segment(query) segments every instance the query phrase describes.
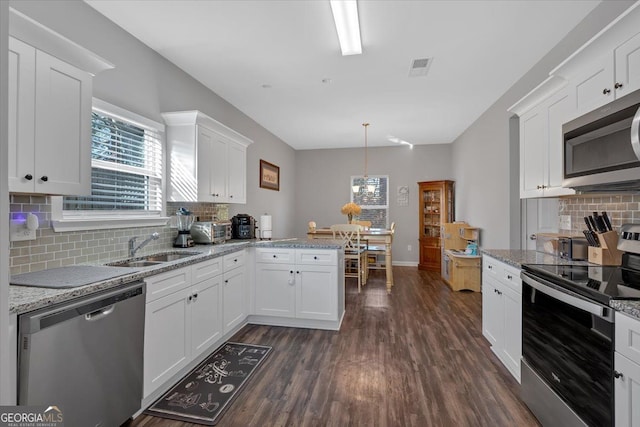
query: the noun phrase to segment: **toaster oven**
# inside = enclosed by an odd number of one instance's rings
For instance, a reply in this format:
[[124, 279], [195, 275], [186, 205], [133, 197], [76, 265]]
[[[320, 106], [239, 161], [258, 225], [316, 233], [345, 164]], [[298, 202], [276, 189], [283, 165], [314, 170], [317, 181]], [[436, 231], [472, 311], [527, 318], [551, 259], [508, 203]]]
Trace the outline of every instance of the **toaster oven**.
[[223, 243], [231, 238], [231, 222], [227, 221], [200, 221], [198, 222], [194, 222], [191, 228], [190, 233], [194, 243], [201, 244], [214, 244]]

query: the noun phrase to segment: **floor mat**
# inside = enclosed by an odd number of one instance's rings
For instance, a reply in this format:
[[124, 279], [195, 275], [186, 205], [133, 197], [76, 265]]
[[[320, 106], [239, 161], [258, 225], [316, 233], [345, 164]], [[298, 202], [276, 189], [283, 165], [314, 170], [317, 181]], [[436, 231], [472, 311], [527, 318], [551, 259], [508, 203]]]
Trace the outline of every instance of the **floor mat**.
[[272, 347], [249, 344], [227, 342], [213, 353], [144, 412], [149, 415], [207, 425], [215, 425], [234, 399], [246, 385], [250, 377], [267, 357], [271, 351]]

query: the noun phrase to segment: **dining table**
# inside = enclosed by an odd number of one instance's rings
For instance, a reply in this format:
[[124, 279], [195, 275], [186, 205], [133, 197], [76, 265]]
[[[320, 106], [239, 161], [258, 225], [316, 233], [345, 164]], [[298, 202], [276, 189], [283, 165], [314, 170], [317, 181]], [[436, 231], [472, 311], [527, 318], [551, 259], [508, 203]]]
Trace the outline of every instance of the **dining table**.
[[[386, 285], [387, 293], [390, 294], [391, 290], [394, 285], [392, 267], [392, 244], [394, 231], [389, 229], [373, 228], [367, 228], [360, 231], [361, 238], [367, 241], [368, 245], [385, 245], [385, 261]], [[307, 235], [308, 239], [334, 239], [332, 229], [328, 228], [317, 228], [308, 230]]]

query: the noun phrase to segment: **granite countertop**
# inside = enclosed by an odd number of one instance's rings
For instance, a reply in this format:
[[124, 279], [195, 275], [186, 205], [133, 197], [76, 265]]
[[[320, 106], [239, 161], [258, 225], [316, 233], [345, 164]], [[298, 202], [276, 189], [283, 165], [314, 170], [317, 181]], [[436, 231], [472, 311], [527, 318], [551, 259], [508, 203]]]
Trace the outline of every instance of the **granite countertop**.
[[640, 320], [640, 301], [614, 300], [610, 302], [610, 306], [616, 310], [627, 314]]
[[539, 252], [532, 250], [507, 250], [485, 249], [480, 249], [480, 252], [490, 256], [517, 268], [521, 268], [521, 264], [544, 264], [567, 265], [589, 265], [588, 261], [574, 261], [565, 259], [549, 254]]
[[[585, 261], [573, 261], [531, 250], [506, 250], [480, 249], [481, 253], [488, 255], [517, 268], [521, 268], [521, 264], [545, 264], [568, 265], [596, 265]], [[609, 305], [615, 310], [623, 312], [640, 319], [640, 301], [618, 300], [612, 300]]]
[[[170, 270], [194, 264], [231, 253], [247, 247], [266, 247], [320, 249], [343, 249], [343, 242], [330, 240], [311, 240], [294, 238], [290, 239], [256, 240], [236, 241], [213, 245], [198, 245], [185, 249], [167, 248], [163, 251], [153, 252], [198, 252], [197, 255], [147, 267], [137, 267], [132, 273], [73, 288], [46, 288], [9, 285], [9, 310], [11, 314], [21, 314], [31, 311], [119, 286]], [[103, 261], [96, 265], [103, 265], [109, 262], [120, 261], [115, 259]], [[138, 257], [146, 256], [141, 253]]]

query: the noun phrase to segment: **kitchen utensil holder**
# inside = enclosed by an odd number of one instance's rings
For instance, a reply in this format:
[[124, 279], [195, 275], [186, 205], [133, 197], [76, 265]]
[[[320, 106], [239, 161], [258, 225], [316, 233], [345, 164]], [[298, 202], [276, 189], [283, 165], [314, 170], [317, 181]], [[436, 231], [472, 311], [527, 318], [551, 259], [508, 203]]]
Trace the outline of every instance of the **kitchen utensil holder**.
[[596, 247], [590, 246], [588, 249], [588, 261], [595, 264], [602, 265], [617, 266], [621, 265], [622, 259], [622, 252], [617, 249], [618, 239], [618, 233], [615, 231], [609, 231], [604, 233], [597, 233], [598, 240], [600, 244], [600, 247]]

